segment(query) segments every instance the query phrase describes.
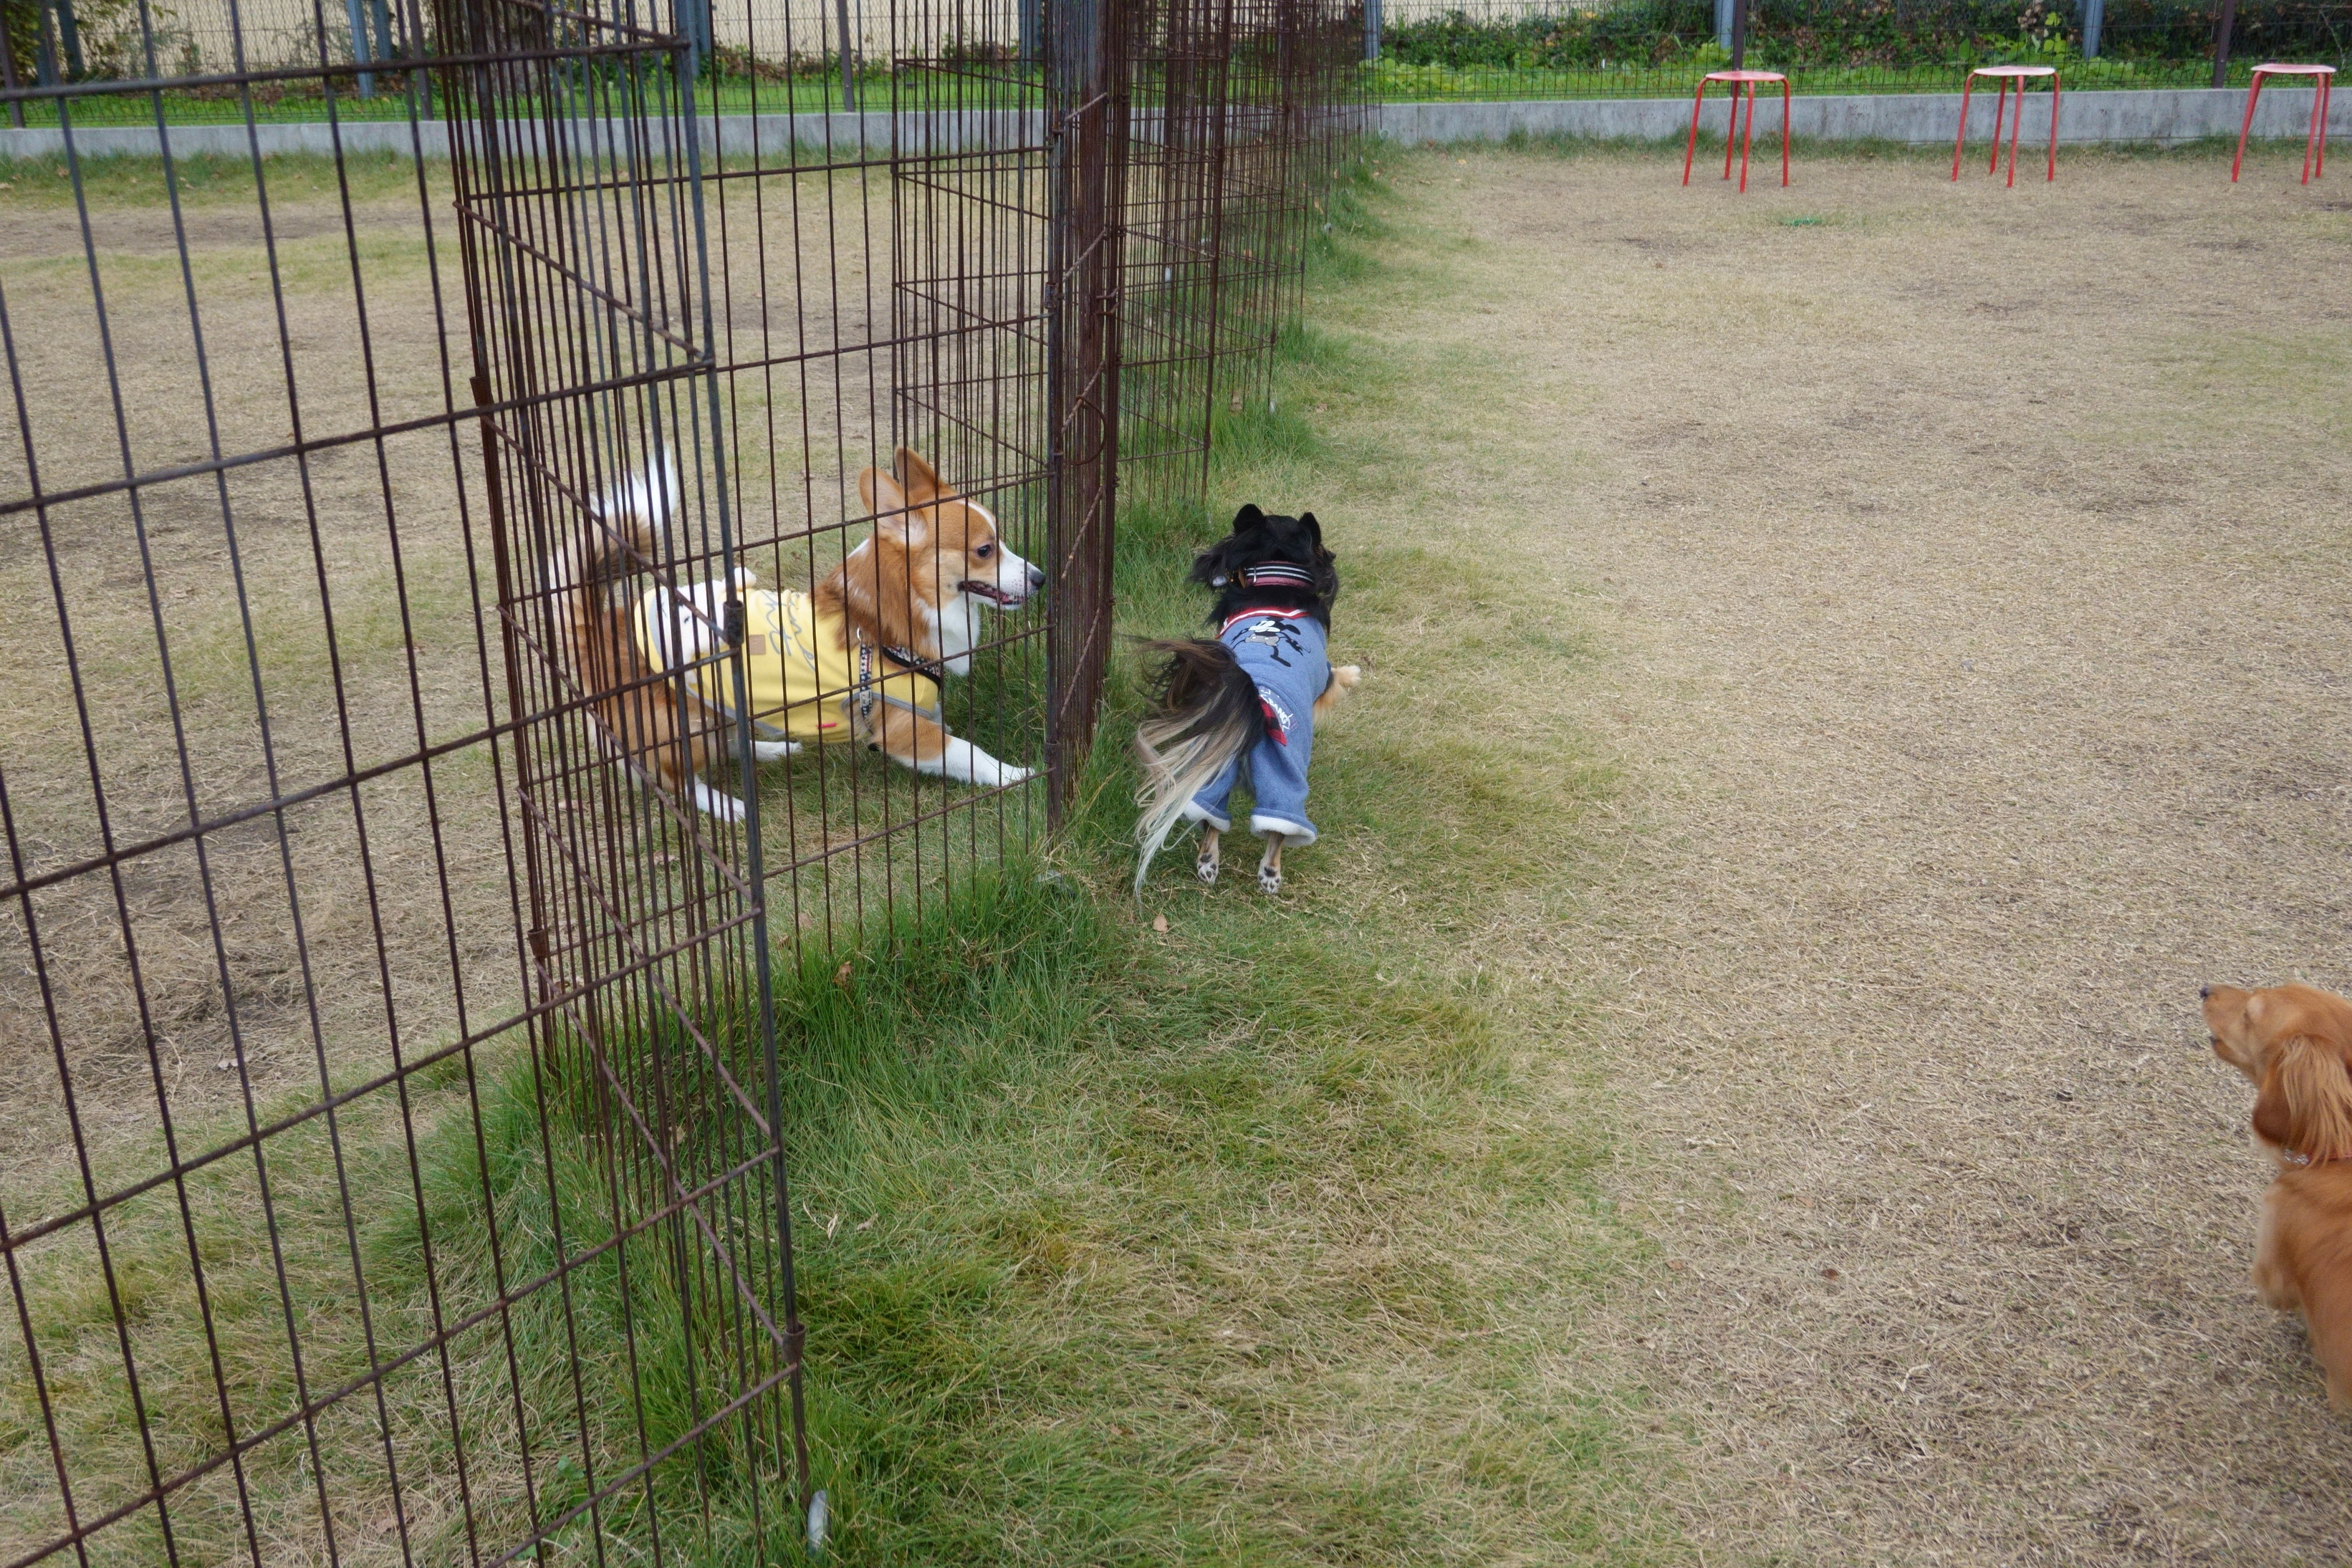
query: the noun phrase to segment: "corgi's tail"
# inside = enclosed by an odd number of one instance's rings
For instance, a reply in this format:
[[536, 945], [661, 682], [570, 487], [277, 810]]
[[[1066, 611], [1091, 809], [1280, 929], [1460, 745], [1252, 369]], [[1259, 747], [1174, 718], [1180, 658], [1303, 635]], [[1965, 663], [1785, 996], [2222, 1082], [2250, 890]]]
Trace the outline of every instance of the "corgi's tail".
[[1223, 643], [1204, 639], [1148, 643], [1146, 650], [1167, 656], [1157, 681], [1161, 694], [1156, 710], [1139, 726], [1134, 745], [1144, 774], [1137, 797], [1139, 813], [1136, 831], [1139, 852], [1134, 887], [1139, 896], [1151, 862], [1183, 816], [1186, 806], [1262, 734], [1265, 721], [1255, 684]]
[[547, 586], [568, 632], [576, 676], [593, 692], [618, 667], [618, 651], [602, 645], [614, 628], [605, 606], [612, 583], [627, 574], [627, 554], [649, 557], [656, 552], [658, 532], [679, 505], [679, 482], [674, 455], [666, 448], [654, 455], [646, 469], [617, 483], [597, 507], [593, 519], [561, 545], [547, 564]]

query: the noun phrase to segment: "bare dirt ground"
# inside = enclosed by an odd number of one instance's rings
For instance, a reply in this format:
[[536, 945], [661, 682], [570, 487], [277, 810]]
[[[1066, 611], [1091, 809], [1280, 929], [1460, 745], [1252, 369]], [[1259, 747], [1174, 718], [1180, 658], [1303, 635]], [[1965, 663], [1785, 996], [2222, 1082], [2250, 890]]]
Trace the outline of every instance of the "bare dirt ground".
[[1401, 425], [1426, 488], [1461, 500], [1412, 526], [1448, 546], [1505, 555], [1578, 605], [1612, 653], [1565, 695], [1633, 780], [1584, 929], [1556, 934], [1605, 997], [1600, 1030], [1563, 1025], [1563, 1053], [1602, 1048], [1624, 1136], [1612, 1187], [1658, 1255], [1593, 1326], [1584, 1364], [1626, 1366], [1680, 1475], [1662, 1487], [1705, 1563], [2342, 1563], [2352, 1559], [2352, 1424], [2330, 1418], [2298, 1327], [2263, 1310], [2244, 1280], [2266, 1166], [2246, 1143], [2249, 1092], [2207, 1051], [2194, 1007], [2200, 981], [2352, 983], [2345, 944], [2352, 585], [2343, 538], [2352, 407], [2352, 203], [2267, 158], [2233, 191], [2215, 157], [2064, 154], [2057, 185], [1949, 180], [1935, 158], [1812, 158], [1800, 154], [1794, 188], [1679, 186], [1679, 162], [1653, 153], [1417, 153], [1387, 170], [1402, 191], [1394, 290], [1351, 312], [1363, 330], [1456, 371], [1453, 392]]

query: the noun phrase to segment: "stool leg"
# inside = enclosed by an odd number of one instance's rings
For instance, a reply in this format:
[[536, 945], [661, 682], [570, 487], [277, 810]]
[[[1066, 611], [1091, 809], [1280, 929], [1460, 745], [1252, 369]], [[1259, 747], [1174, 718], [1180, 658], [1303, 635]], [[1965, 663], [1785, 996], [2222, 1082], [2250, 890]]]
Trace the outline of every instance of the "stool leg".
[[2061, 99], [2061, 82], [2059, 77], [2053, 75], [2051, 129], [2050, 132], [2047, 183], [2054, 183], [2055, 161]]
[[[2022, 122], [2025, 83], [2021, 79], [2017, 83], [2016, 100], [2016, 111], [2011, 118], [2011, 141], [2007, 188], [2013, 188], [2016, 165], [2017, 143]], [[1996, 162], [1999, 156], [1999, 148], [1995, 149]]]
[[2314, 115], [2311, 131], [2306, 139], [2306, 150], [2302, 183], [2307, 185], [2311, 176], [2315, 144], [2324, 131], [2323, 114], [2326, 101], [2326, 77], [2320, 77], [2315, 84]]
[[1974, 77], [1972, 72], [1964, 80], [1963, 98], [1960, 111], [1958, 131], [1956, 139], [1951, 179], [1956, 183], [1959, 177], [1969, 100]]
[[2263, 79], [2263, 73], [2257, 69], [2252, 75], [2242, 123], [2241, 136], [2233, 162], [2231, 181], [2237, 183], [2242, 170], [2243, 155]]
[[1748, 173], [1756, 84], [1751, 81], [1748, 86], [1747, 110], [1743, 123], [1740, 153], [1739, 192], [1744, 194], [1746, 183]]
[[1790, 84], [1783, 79], [1783, 93], [1784, 104], [1782, 148], [1783, 155], [1783, 187], [1787, 187], [1790, 183]]
[[2324, 177], [2325, 161], [2326, 147], [2328, 116], [2332, 107], [2332, 76], [2324, 76], [2320, 78], [2319, 131], [2317, 152], [2314, 170], [2315, 175]]
[[1988, 170], [1989, 174], [1998, 173], [2000, 152], [2000, 141], [2004, 124], [2003, 115], [2006, 108], [2009, 86], [2008, 78], [1999, 78], [1996, 122]]
[[1688, 142], [1683, 184], [1686, 187], [1689, 183], [1692, 166], [1695, 158], [1696, 141], [1699, 128], [1700, 113], [1706, 84], [1703, 76], [1694, 98], [1694, 108]]
[[1741, 84], [1735, 82], [1731, 84], [1727, 111], [1726, 138], [1726, 157], [1722, 178], [1727, 182], [1731, 177], [1732, 159], [1735, 152], [1739, 113]]

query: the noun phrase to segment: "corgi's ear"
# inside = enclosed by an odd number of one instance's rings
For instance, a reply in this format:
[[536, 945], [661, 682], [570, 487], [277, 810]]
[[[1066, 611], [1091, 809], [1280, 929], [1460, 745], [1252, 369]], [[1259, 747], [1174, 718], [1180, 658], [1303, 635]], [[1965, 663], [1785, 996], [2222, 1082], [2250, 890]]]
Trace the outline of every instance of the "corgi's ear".
[[867, 466], [859, 475], [859, 490], [868, 510], [877, 517], [877, 529], [902, 532], [907, 523], [908, 497], [895, 480], [877, 468]]
[[2298, 1035], [2276, 1045], [2262, 1082], [2252, 1118], [2252, 1128], [2268, 1143], [2321, 1160], [2352, 1157], [2352, 1073], [2340, 1049], [2309, 1035]]
[[926, 507], [955, 494], [939, 479], [936, 473], [921, 456], [909, 448], [900, 447], [896, 452], [897, 476], [910, 506]]

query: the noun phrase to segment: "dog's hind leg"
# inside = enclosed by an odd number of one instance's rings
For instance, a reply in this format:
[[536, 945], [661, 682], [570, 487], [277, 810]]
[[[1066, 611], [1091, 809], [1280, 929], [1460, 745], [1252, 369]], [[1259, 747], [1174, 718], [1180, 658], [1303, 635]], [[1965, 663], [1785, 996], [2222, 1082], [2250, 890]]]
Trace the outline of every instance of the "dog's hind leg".
[[1360, 668], [1355, 664], [1332, 667], [1326, 687], [1313, 704], [1312, 717], [1318, 722], [1324, 718], [1343, 694], [1358, 685], [1361, 679]]
[[756, 739], [751, 743], [755, 760], [760, 763], [772, 762], [798, 754], [802, 749], [802, 743], [792, 741], [768, 741]]
[[2352, 1298], [2342, 1290], [2346, 1281], [2340, 1278], [2329, 1282], [2326, 1291], [2315, 1291], [2304, 1296], [2303, 1304], [2312, 1352], [2325, 1374], [2329, 1406], [2337, 1411], [2352, 1410]]
[[1196, 874], [1203, 885], [1213, 885], [1218, 881], [1221, 866], [1221, 833], [1214, 826], [1203, 822], [1202, 832], [1202, 843], [1196, 861]]
[[1265, 846], [1257, 873], [1257, 880], [1262, 892], [1269, 895], [1280, 894], [1282, 883], [1281, 857], [1285, 841], [1285, 834], [1276, 832], [1265, 834]]

